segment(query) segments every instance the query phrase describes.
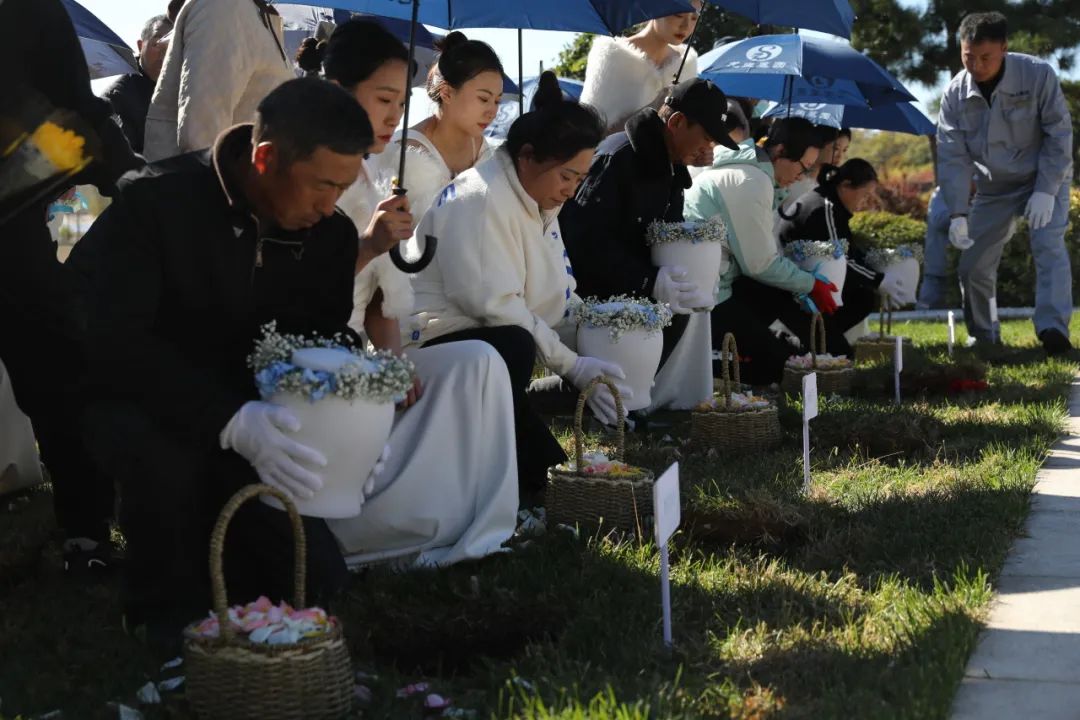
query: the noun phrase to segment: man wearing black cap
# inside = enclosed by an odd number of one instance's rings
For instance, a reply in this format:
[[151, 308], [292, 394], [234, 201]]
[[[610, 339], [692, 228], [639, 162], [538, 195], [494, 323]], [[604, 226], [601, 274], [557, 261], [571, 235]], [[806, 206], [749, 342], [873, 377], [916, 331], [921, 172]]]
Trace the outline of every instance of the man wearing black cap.
[[674, 86], [660, 109], [644, 108], [626, 122], [625, 131], [607, 137], [598, 148], [588, 174], [574, 198], [565, 204], [560, 215], [560, 225], [581, 296], [606, 297], [619, 294], [650, 296], [669, 305], [677, 317], [664, 334], [663, 361], [667, 359], [686, 326], [691, 309], [683, 305], [698, 294], [698, 288], [685, 280], [685, 272], [677, 268], [654, 266], [646, 240], [646, 229], [652, 221], [679, 222], [683, 220], [683, 193], [692, 183], [686, 165], [710, 163], [714, 145], [738, 148], [729, 136], [727, 98], [710, 80], [691, 79]]

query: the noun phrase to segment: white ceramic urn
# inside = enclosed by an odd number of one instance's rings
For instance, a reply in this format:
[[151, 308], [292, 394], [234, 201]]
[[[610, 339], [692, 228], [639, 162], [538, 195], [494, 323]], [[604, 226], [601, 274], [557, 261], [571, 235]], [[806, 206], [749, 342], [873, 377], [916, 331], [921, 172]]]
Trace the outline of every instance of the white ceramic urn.
[[596, 358], [617, 364], [625, 372], [626, 380], [617, 382], [632, 389], [633, 398], [623, 400], [626, 411], [642, 409], [650, 406], [652, 385], [659, 366], [663, 345], [663, 337], [660, 331], [633, 330], [624, 332], [617, 341], [611, 340], [610, 328], [579, 326], [577, 332], [577, 349], [579, 354]]
[[716, 285], [722, 271], [726, 269], [725, 261], [726, 257], [724, 244], [720, 242], [700, 242], [679, 241], [657, 243], [651, 246], [651, 258], [656, 267], [679, 266], [687, 270], [687, 280], [697, 285], [698, 293], [696, 300], [688, 306], [696, 311], [709, 311], [716, 305], [715, 295]]
[[[289, 435], [293, 440], [319, 451], [327, 460], [327, 466], [321, 467], [302, 462], [302, 466], [323, 478], [323, 487], [310, 499], [295, 502], [301, 515], [326, 518], [345, 518], [359, 516], [365, 497], [364, 490], [372, 470], [382, 454], [393, 424], [395, 408], [392, 401], [377, 403], [362, 399], [347, 400], [335, 395], [328, 395], [314, 402], [295, 393], [277, 393], [268, 401], [289, 408], [300, 422], [300, 430]], [[346, 364], [363, 362], [357, 356], [342, 350], [326, 348], [308, 348], [295, 351], [292, 357], [292, 364], [312, 370], [337, 371]], [[268, 504], [280, 507], [276, 500], [267, 496], [262, 496]]]

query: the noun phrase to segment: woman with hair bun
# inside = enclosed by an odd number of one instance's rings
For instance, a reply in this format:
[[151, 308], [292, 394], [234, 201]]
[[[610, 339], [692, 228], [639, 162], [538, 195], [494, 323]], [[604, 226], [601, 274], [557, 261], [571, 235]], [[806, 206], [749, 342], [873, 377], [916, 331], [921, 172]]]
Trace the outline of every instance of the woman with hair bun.
[[[467, 38], [462, 32], [454, 31], [440, 42], [438, 60], [429, 70], [426, 93], [434, 104], [434, 114], [408, 129], [406, 174], [398, 183], [408, 190], [417, 221], [440, 192], [454, 177], [489, 157], [493, 151], [482, 133], [496, 118], [503, 91], [503, 67], [494, 50], [485, 43]], [[378, 162], [380, 176], [392, 177], [397, 174], [402, 132], [397, 132]]]
[[867, 248], [861, 247], [854, 241], [849, 224], [852, 215], [861, 209], [877, 187], [878, 177], [874, 167], [864, 159], [852, 158], [839, 167], [828, 163], [822, 165], [817, 180], [817, 187], [791, 202], [781, 216], [776, 229], [779, 239], [784, 244], [799, 240], [843, 240], [848, 241], [847, 270], [842, 292], [842, 304], [826, 321], [826, 341], [828, 353], [853, 356], [852, 349], [844, 334], [861, 323], [872, 312], [878, 309], [882, 298], [895, 307], [914, 301], [915, 288], [904, 288], [898, 274], [877, 272], [866, 264]]
[[[417, 234], [439, 237], [439, 251], [431, 264], [414, 278], [417, 329], [410, 342], [426, 346], [466, 339], [480, 339], [492, 345], [503, 357], [510, 372], [514, 400], [519, 478], [525, 492], [542, 489], [548, 467], [565, 459], [565, 454], [526, 396], [536, 361], [583, 389], [597, 375], [624, 377], [622, 370], [613, 364], [579, 355], [561, 340], [558, 329], [563, 323], [576, 286], [558, 225], [558, 213], [563, 203], [573, 196], [587, 172], [604, 129], [597, 113], [589, 107], [563, 99], [555, 76], [548, 71], [541, 76], [534, 110], [518, 118], [510, 128], [506, 142], [488, 160], [456, 177], [419, 222]], [[589, 405], [605, 422], [614, 420], [614, 403], [609, 393], [594, 393]]]
[[[428, 349], [414, 348], [405, 353], [416, 366], [418, 381], [398, 412], [388, 443], [390, 454], [360, 517], [328, 521], [351, 566], [381, 558], [417, 553], [418, 564], [443, 565], [492, 553], [514, 532], [518, 502], [518, 485], [513, 440], [513, 409], [509, 379], [503, 359], [487, 344], [471, 340]], [[337, 27], [330, 39], [297, 56], [302, 68], [310, 72], [321, 68], [326, 79], [348, 89], [367, 113], [375, 134], [372, 153], [384, 150], [403, 113], [409, 67], [407, 50], [400, 41], [375, 21], [353, 19]], [[409, 319], [414, 299], [408, 279], [383, 254], [364, 267], [355, 280], [352, 328], [364, 332], [376, 348], [402, 354], [400, 319]], [[368, 160], [361, 175], [337, 203], [364, 233], [386, 233], [400, 240], [411, 236], [412, 218], [406, 197], [392, 197], [389, 180], [377, 176]]]

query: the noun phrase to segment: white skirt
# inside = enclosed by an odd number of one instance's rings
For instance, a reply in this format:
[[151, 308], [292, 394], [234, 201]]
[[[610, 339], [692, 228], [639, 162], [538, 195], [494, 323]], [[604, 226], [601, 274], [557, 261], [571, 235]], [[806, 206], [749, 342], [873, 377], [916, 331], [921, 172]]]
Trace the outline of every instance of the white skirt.
[[389, 440], [390, 455], [358, 517], [328, 521], [350, 567], [418, 553], [417, 566], [447, 565], [496, 553], [515, 530], [518, 505], [518, 476], [516, 463], [513, 406], [510, 381], [504, 361], [489, 344], [478, 341], [464, 341], [407, 351], [425, 388], [420, 402], [397, 415]]
[[687, 410], [711, 398], [713, 391], [713, 375], [711, 329], [711, 312], [695, 312], [690, 317], [686, 328], [671, 354], [656, 376], [651, 396], [652, 402], [646, 412], [650, 413], [659, 409]]
[[43, 479], [34, 436], [30, 421], [21, 411], [16, 403], [14, 393], [5, 366], [0, 361], [0, 495], [41, 483]]

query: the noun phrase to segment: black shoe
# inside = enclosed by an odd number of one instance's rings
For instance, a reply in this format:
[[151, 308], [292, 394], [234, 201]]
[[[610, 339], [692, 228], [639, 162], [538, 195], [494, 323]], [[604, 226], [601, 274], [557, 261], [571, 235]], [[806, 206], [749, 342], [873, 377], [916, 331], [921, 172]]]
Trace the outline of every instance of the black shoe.
[[92, 549], [84, 549], [77, 545], [73, 545], [64, 550], [63, 555], [64, 570], [69, 576], [95, 579], [104, 578], [112, 575], [118, 569], [121, 562], [121, 558], [109, 542], [100, 542]]
[[1043, 345], [1048, 357], [1058, 356], [1068, 354], [1073, 348], [1067, 336], [1055, 329], [1047, 329], [1040, 332], [1038, 336]]

